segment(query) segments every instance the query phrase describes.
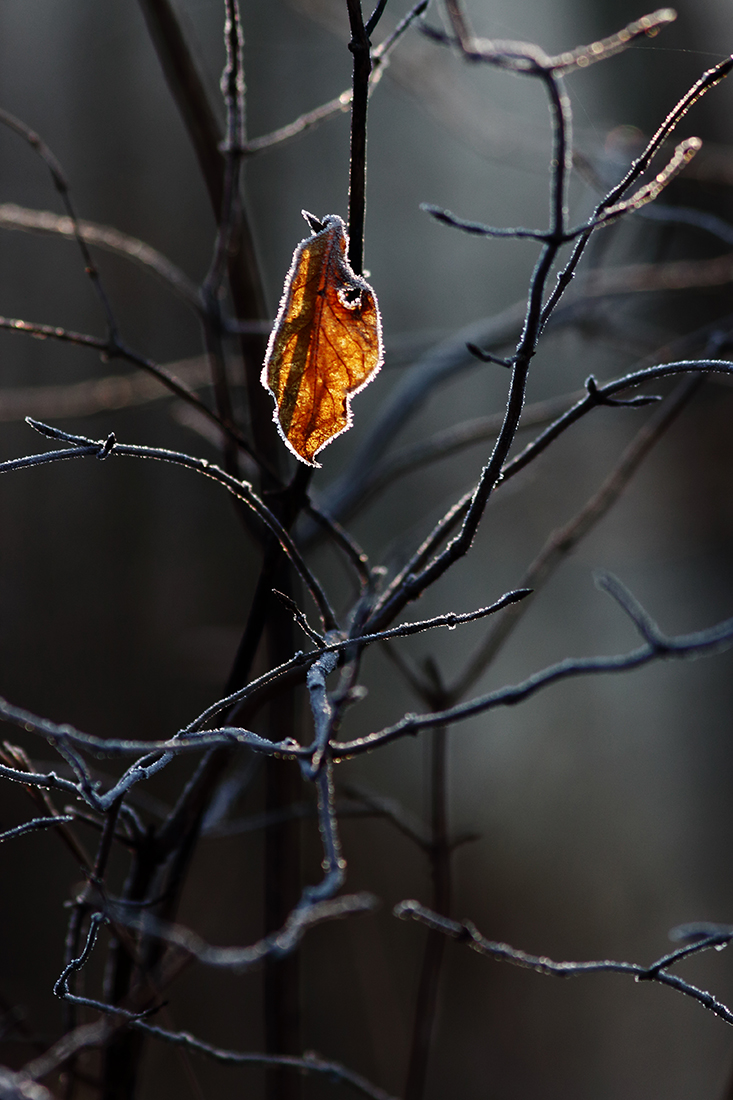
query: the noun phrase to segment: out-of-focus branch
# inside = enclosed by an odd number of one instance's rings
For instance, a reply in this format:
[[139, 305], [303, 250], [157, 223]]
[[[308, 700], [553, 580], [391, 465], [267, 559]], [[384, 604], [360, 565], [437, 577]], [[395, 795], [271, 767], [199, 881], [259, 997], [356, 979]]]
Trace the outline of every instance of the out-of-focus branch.
[[[175, 12], [169, 0], [139, 0], [144, 16], [170, 90], [189, 133], [209, 195], [216, 222], [221, 218], [225, 178], [225, 161], [220, 149], [222, 133]], [[258, 321], [268, 317], [250, 225], [244, 209], [240, 209], [235, 235], [232, 239], [229, 261], [229, 279], [237, 318], [241, 321]], [[259, 382], [259, 373], [264, 351], [264, 337], [244, 334], [240, 341], [246, 372], [251, 424], [255, 449], [269, 468], [276, 470], [280, 460], [280, 448], [266, 395]]]
[[[304, 113], [290, 123], [260, 137], [245, 141], [243, 148], [244, 156], [250, 157], [283, 145], [325, 121], [349, 110], [353, 100], [353, 87], [328, 102], [310, 111]], [[421, 0], [407, 14], [388, 37], [371, 51], [372, 67], [369, 76], [368, 94], [370, 97], [382, 77], [389, 56], [399, 40], [412, 24], [428, 8], [429, 0]]]
[[[733, 58], [729, 58], [704, 73], [701, 77], [678, 102], [650, 140], [642, 154], [633, 163], [623, 178], [601, 201], [595, 209], [592, 220], [599, 219], [605, 211], [619, 203], [628, 190], [643, 174], [665, 141], [692, 106], [704, 95], [726, 77], [733, 67]], [[590, 230], [579, 238], [567, 263], [558, 276], [556, 284], [543, 309], [542, 324], [546, 323], [573, 277], [575, 271], [590, 238]]]
[[[399, 478], [435, 462], [460, 452], [469, 447], [496, 438], [504, 416], [499, 413], [494, 415], [466, 421], [436, 433], [429, 438], [403, 447], [374, 467], [371, 471], [367, 470], [358, 505], [360, 509], [372, 498], [391, 485]], [[519, 430], [523, 431], [552, 422], [580, 394], [572, 394], [525, 406]]]
[[[171, 397], [167, 383], [153, 375], [130, 373], [91, 379], [82, 382], [42, 386], [19, 387], [0, 389], [0, 423], [24, 420], [26, 416], [45, 420], [89, 416], [104, 411], [138, 406]], [[162, 369], [172, 375], [190, 391], [209, 383], [209, 371], [207, 359], [203, 356], [165, 365]]]
[[[297, 1073], [321, 1075], [344, 1083], [371, 1100], [396, 1100], [391, 1095], [340, 1063], [326, 1059], [310, 1051], [301, 1057], [229, 1050], [209, 1044], [187, 1032], [165, 1030], [142, 1019], [131, 1019], [126, 1025], [172, 1045], [184, 1047], [224, 1065], [237, 1066], [268, 1066], [289, 1069]], [[10, 1074], [2, 1069], [0, 1073], [12, 1078], [11, 1083], [31, 1084], [37, 1092], [27, 1091], [12, 1095], [8, 1100], [54, 1100], [46, 1089], [36, 1083], [65, 1065], [71, 1057], [85, 1049], [94, 1049], [105, 1045], [122, 1025], [114, 1020], [115, 1005], [101, 1006], [111, 1015], [93, 1024], [82, 1025], [61, 1039], [47, 1052], [27, 1064], [21, 1074]], [[0, 1085], [6, 1083], [0, 1075]]]
[[214, 968], [230, 970], [236, 973], [243, 973], [258, 965], [269, 956], [288, 954], [296, 948], [308, 930], [318, 924], [335, 919], [343, 919], [353, 914], [373, 911], [378, 901], [369, 893], [360, 893], [321, 900], [298, 907], [291, 913], [282, 929], [274, 931], [252, 945], [244, 947], [219, 947], [210, 945], [190, 929], [160, 921], [155, 917], [127, 912], [125, 905], [111, 904], [108, 913], [118, 923], [183, 950], [201, 964]]
[[69, 216], [61, 216], [48, 211], [30, 209], [11, 203], [0, 204], [0, 228], [61, 237], [68, 240], [75, 240], [78, 234], [84, 242], [134, 262], [155, 275], [194, 310], [198, 313], [201, 305], [197, 286], [183, 271], [156, 249], [144, 242], [112, 227], [82, 220], [75, 223]]
[[131, 363], [157, 379], [174, 394], [195, 407], [207, 420], [216, 424], [224, 434], [224, 438], [230, 439], [249, 454], [262, 466], [262, 461], [245, 438], [234, 425], [209, 408], [203, 400], [186, 384], [163, 367], [117, 342], [112, 343], [108, 340], [56, 326], [34, 323], [19, 319], [0, 317], [0, 329], [26, 334], [39, 339], [49, 339], [97, 350], [107, 359], [118, 358]]
[[[449, 828], [449, 729], [445, 726], [432, 729], [430, 740], [430, 842], [427, 849], [431, 879], [431, 902], [433, 909], [449, 918], [452, 898], [452, 849]], [[427, 1085], [431, 1051], [433, 1046], [445, 945], [445, 939], [429, 931], [424, 947], [415, 1010], [404, 1100], [422, 1100]], [[430, 680], [430, 693], [427, 700], [435, 709], [441, 709], [447, 702], [442, 676], [436, 663], [428, 660], [425, 671]]]
[[60, 162], [43, 139], [21, 120], [4, 110], [0, 109], [0, 123], [19, 135], [29, 145], [45, 164], [51, 176], [55, 188], [60, 197], [72, 226], [72, 231], [82, 257], [85, 271], [92, 284], [105, 316], [108, 332], [108, 342], [112, 345], [118, 342], [118, 327], [97, 267], [93, 260], [83, 236], [78, 229], [78, 220], [71, 198], [69, 185]]

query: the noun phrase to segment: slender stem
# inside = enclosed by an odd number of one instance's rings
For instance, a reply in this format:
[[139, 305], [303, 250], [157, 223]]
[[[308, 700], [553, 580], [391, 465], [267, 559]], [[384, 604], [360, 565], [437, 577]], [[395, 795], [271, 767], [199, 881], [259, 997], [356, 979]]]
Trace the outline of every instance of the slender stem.
[[541, 78], [547, 90], [553, 122], [553, 155], [551, 165], [550, 238], [543, 246], [531, 279], [523, 331], [516, 350], [504, 420], [489, 461], [483, 471], [466, 511], [460, 531], [434, 560], [416, 573], [412, 572], [414, 567], [411, 563], [390, 586], [376, 608], [367, 626], [372, 630], [383, 629], [405, 605], [419, 596], [470, 548], [490, 496], [502, 476], [502, 469], [517, 432], [523, 407], [530, 364], [535, 352], [541, 329], [542, 303], [546, 284], [564, 237], [566, 225], [565, 192], [572, 148], [570, 107], [559, 80], [551, 72], [538, 68], [534, 74]]
[[549, 976], [565, 978], [576, 975], [607, 972], [633, 975], [637, 982], [650, 981], [667, 985], [694, 999], [729, 1024], [733, 1024], [733, 1011], [710, 994], [669, 972], [667, 967], [686, 956], [714, 948], [720, 948], [730, 942], [731, 934], [729, 929], [705, 937], [689, 947], [665, 955], [650, 966], [607, 959], [581, 962], [555, 961], [545, 956], [533, 955], [504, 943], [489, 940], [481, 934], [471, 921], [459, 923], [432, 912], [414, 901], [404, 901], [395, 908], [395, 915], [404, 919], [413, 919], [453, 939], [466, 944], [477, 953]]
[[[728, 58], [704, 73], [675, 106], [650, 140], [640, 157], [636, 159], [622, 180], [602, 200], [595, 209], [592, 220], [597, 219], [607, 209], [619, 201], [628, 189], [646, 170], [666, 138], [670, 135], [687, 112], [704, 94], [726, 77], [733, 67], [733, 58]], [[546, 324], [565, 290], [570, 284], [591, 235], [591, 229], [580, 236], [565, 267], [558, 275], [556, 284], [543, 310], [542, 327]]]
[[[430, 929], [425, 943], [418, 989], [407, 1079], [405, 1089], [405, 1100], [422, 1100], [425, 1090], [436, 1021], [440, 980], [445, 946], [445, 937]], [[432, 883], [432, 909], [442, 915], [450, 917], [451, 891], [451, 853], [448, 830], [448, 727], [439, 727], [431, 732], [430, 755], [431, 840], [429, 854]]]
[[360, 0], [347, 0], [347, 4], [351, 30], [350, 50], [353, 56], [353, 87], [350, 147], [350, 177], [348, 227], [349, 241], [349, 262], [356, 273], [361, 275], [363, 266], [364, 232], [366, 197], [366, 150], [369, 79], [372, 67], [370, 43], [364, 24]]
[[[617, 500], [648, 453], [704, 383], [704, 376], [698, 375], [682, 380], [670, 398], [653, 414], [624, 451], [620, 459], [599, 488], [572, 519], [552, 533], [523, 577], [523, 584], [535, 592], [544, 585], [560, 564], [607, 513]], [[488, 633], [483, 642], [449, 691], [450, 700], [456, 701], [465, 695], [489, 666], [519, 622], [529, 605], [508, 609]]]
[[[299, 900], [302, 884], [301, 859], [301, 821], [296, 818], [282, 818], [265, 830], [262, 917], [265, 935], [283, 926]], [[297, 1055], [302, 1049], [300, 957], [293, 951], [284, 957], [267, 956], [264, 965], [263, 1000], [265, 1048], [270, 1055]], [[292, 615], [273, 596], [273, 587], [290, 595], [297, 595], [279, 547], [273, 544], [263, 567], [256, 609], [254, 605], [250, 620], [257, 630], [258, 609], [265, 617], [260, 622], [260, 631], [266, 622], [265, 644], [269, 667], [276, 666], [295, 649]], [[280, 814], [303, 798], [302, 778], [297, 763], [268, 757], [264, 769], [265, 813]], [[272, 729], [287, 731], [294, 737], [301, 727], [299, 699], [293, 688], [274, 693], [269, 709], [269, 722]], [[302, 1094], [302, 1078], [277, 1066], [268, 1068], [265, 1078], [266, 1100], [297, 1100]], [[253, 633], [248, 629], [243, 637], [252, 639]]]
[[[224, 168], [218, 224], [211, 264], [201, 289], [201, 295], [205, 308], [204, 337], [210, 360], [218, 414], [225, 423], [234, 424], [234, 412], [222, 338], [221, 296], [225, 281], [239, 214], [240, 177], [244, 136], [244, 99], [243, 40], [237, 0], [225, 0], [226, 16], [224, 32], [226, 63], [221, 82], [221, 88], [226, 108], [226, 137], [224, 147]], [[228, 436], [224, 438], [225, 467], [230, 474], [239, 476], [238, 451]], [[238, 513], [246, 520], [246, 512], [238, 505]]]
[[238, 213], [238, 203], [240, 188], [240, 173], [244, 140], [244, 97], [243, 40], [240, 16], [237, 0], [225, 0], [226, 16], [224, 35], [226, 54], [226, 65], [220, 82], [226, 108], [227, 121], [224, 149], [224, 172], [221, 192], [221, 204], [218, 216], [218, 228], [211, 265], [203, 286], [204, 297], [209, 300], [217, 300], [226, 275], [228, 255], [231, 249]]
[[641, 614], [637, 604], [619, 582], [608, 575], [600, 574], [596, 583], [616, 600], [644, 638], [644, 644], [626, 653], [605, 657], [567, 658], [532, 675], [521, 683], [506, 686], [472, 700], [435, 713], [420, 715], [408, 714], [392, 726], [352, 741], [331, 742], [333, 761], [345, 760], [407, 735], [413, 736], [423, 729], [431, 729], [468, 718], [501, 706], [514, 706], [551, 685], [578, 676], [630, 671], [660, 659], [687, 658], [704, 653], [717, 653], [729, 648], [733, 642], [733, 619], [724, 620], [711, 628], [687, 635], [665, 636], [645, 613]]
[[325, 592], [307, 565], [291, 537], [272, 511], [264, 504], [248, 482], [237, 479], [207, 460], [159, 448], [118, 444], [113, 434], [104, 442], [96, 442], [51, 428], [36, 421], [31, 424], [47, 436], [81, 444], [63, 451], [49, 452], [29, 458], [0, 463], [0, 473], [29, 466], [78, 457], [96, 456], [103, 459], [113, 455], [153, 459], [183, 466], [209, 477], [223, 485], [231, 494], [249, 505], [262, 521], [301, 576], [316, 602], [326, 629], [337, 629], [338, 624]]
[[[220, 148], [222, 134], [176, 14], [170, 0], [140, 0], [150, 35], [160, 60], [169, 88], [184, 121], [205, 181], [217, 223], [221, 216], [225, 182], [225, 163]], [[254, 451], [270, 473], [265, 474], [269, 485], [279, 484], [278, 470], [282, 460], [282, 448], [272, 420], [269, 400], [259, 380], [265, 345], [264, 336], [256, 333], [241, 333], [240, 346], [244, 363]], [[236, 317], [244, 322], [266, 319], [268, 315], [250, 224], [242, 205], [230, 245], [228, 260], [228, 276]]]
[[116, 343], [118, 338], [117, 324], [97, 267], [90, 253], [85, 240], [79, 229], [79, 223], [71, 200], [69, 185], [61, 165], [51, 150], [41, 138], [23, 122], [4, 110], [0, 110], [0, 122], [24, 138], [44, 162], [49, 170], [55, 187], [60, 196], [71, 224], [74, 237], [80, 250], [86, 273], [91, 281], [103, 310], [107, 325], [110, 343]]
[[209, 408], [192, 388], [166, 368], [139, 354], [119, 342], [111, 343], [109, 339], [102, 338], [52, 325], [32, 323], [21, 319], [0, 317], [0, 329], [26, 334], [41, 339], [51, 339], [97, 350], [107, 359], [121, 359], [131, 363], [155, 378], [172, 393], [193, 406], [242, 449], [252, 457], [269, 477], [273, 477], [272, 468], [264, 462], [260, 456], [233, 423]]

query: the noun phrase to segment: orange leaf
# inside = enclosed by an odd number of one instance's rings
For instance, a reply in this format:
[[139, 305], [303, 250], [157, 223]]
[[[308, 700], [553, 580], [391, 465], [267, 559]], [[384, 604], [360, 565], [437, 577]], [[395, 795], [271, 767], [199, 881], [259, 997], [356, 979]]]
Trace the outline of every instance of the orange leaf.
[[314, 457], [333, 439], [352, 426], [350, 399], [370, 382], [382, 364], [382, 337], [380, 316], [375, 294], [367, 282], [353, 271], [346, 258], [347, 240], [343, 219], [336, 215], [328, 215], [320, 222], [304, 210], [303, 214], [314, 233], [296, 248], [265, 358], [260, 381], [276, 400], [273, 418], [285, 443], [298, 459], [312, 466], [319, 466]]

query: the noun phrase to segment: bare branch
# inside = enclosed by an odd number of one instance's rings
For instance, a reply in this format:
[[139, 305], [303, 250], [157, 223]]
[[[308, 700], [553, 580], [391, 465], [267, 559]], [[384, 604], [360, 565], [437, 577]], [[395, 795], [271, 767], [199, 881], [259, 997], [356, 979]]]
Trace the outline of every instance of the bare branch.
[[[353, 99], [353, 89], [349, 88], [330, 101], [310, 111], [304, 113], [292, 122], [258, 138], [250, 139], [244, 143], [243, 152], [246, 157], [253, 156], [290, 141], [324, 121], [350, 110]], [[412, 23], [423, 14], [429, 4], [429, 0], [420, 0], [400, 22], [393, 32], [371, 52], [372, 68], [369, 77], [368, 95], [371, 95], [383, 75], [386, 61], [399, 40]], [[373, 27], [368, 30], [368, 34], [372, 33]]]
[[[130, 1019], [125, 1025], [168, 1044], [186, 1048], [224, 1065], [241, 1066], [269, 1066], [290, 1069], [298, 1073], [321, 1075], [349, 1085], [357, 1092], [373, 1100], [396, 1100], [392, 1096], [369, 1082], [365, 1078], [337, 1062], [326, 1059], [313, 1052], [307, 1052], [302, 1057], [227, 1050], [208, 1043], [184, 1031], [170, 1031], [141, 1019]], [[100, 1009], [110, 1015], [93, 1024], [85, 1024], [66, 1035], [46, 1053], [27, 1064], [23, 1072], [25, 1080], [34, 1081], [49, 1075], [65, 1064], [76, 1054], [83, 1050], [103, 1046], [121, 1025], [113, 1019], [117, 1012], [114, 1005], [101, 1005]], [[19, 1094], [20, 1100], [52, 1100], [45, 1089], [37, 1095]]]
[[686, 635], [665, 636], [646, 614], [641, 615], [637, 604], [616, 579], [604, 573], [597, 583], [618, 602], [646, 639], [644, 645], [627, 653], [608, 657], [568, 658], [534, 674], [521, 683], [503, 687], [465, 703], [431, 714], [407, 714], [402, 720], [387, 728], [352, 741], [333, 742], [331, 748], [334, 761], [339, 761], [371, 750], [380, 745], [424, 730], [454, 723], [501, 706], [516, 705], [552, 684], [582, 675], [620, 672], [642, 667], [654, 660], [673, 657], [684, 658], [723, 651], [733, 643], [733, 619], [728, 619], [708, 629]]
[[[19, 387], [0, 389], [0, 422], [21, 421], [30, 416], [36, 419], [50, 419], [87, 416], [102, 411], [132, 407], [171, 397], [171, 391], [164, 382], [152, 375], [131, 373], [109, 375], [80, 382], [52, 385]], [[182, 385], [190, 389], [207, 384], [209, 379], [208, 361], [202, 356], [170, 364], [163, 369], [174, 375]]]
[[[604, 211], [618, 203], [629, 188], [646, 170], [663, 143], [667, 139], [690, 108], [707, 92], [727, 76], [733, 67], [733, 56], [705, 72], [702, 76], [678, 102], [650, 140], [640, 157], [636, 159], [620, 183], [609, 192], [595, 209], [592, 221], [601, 217]], [[567, 264], [558, 275], [556, 284], [543, 310], [541, 324], [545, 325], [573, 277], [591, 234], [590, 230], [580, 237]]]
[[44, 162], [50, 173], [54, 186], [60, 197], [72, 226], [74, 236], [80, 250], [85, 270], [93, 286], [103, 310], [106, 319], [110, 344], [116, 343], [118, 335], [117, 325], [97, 267], [94, 262], [85, 240], [78, 227], [78, 220], [71, 200], [69, 185], [60, 163], [46, 143], [26, 124], [5, 110], [0, 109], [0, 122], [26, 141]]
[[630, 198], [605, 208], [604, 212], [588, 227], [606, 225], [623, 215], [640, 209], [657, 198], [662, 191], [687, 165], [703, 145], [698, 137], [691, 137], [678, 144], [671, 159], [662, 171], [658, 173], [654, 180], [638, 189]]
[[171, 392], [193, 406], [217, 426], [243, 449], [262, 467], [263, 461], [254, 452], [250, 444], [234, 426], [208, 407], [204, 401], [187, 385], [163, 367], [125, 347], [121, 344], [61, 327], [34, 323], [23, 320], [0, 317], [0, 329], [23, 333], [38, 339], [50, 339], [98, 350], [105, 360], [119, 358], [128, 361], [156, 378]]
[[[545, 583], [563, 561], [607, 513], [620, 496], [646, 456], [703, 383], [705, 376], [697, 375], [682, 381], [676, 391], [639, 431], [602, 484], [575, 516], [560, 528], [553, 531], [525, 574], [523, 583], [535, 591]], [[519, 622], [525, 609], [515, 605], [513, 609], [509, 609], [487, 636], [449, 692], [451, 698], [459, 700], [483, 673]]]
[[366, 150], [369, 79], [372, 68], [370, 40], [364, 25], [360, 0], [346, 0], [351, 30], [351, 39], [349, 47], [353, 57], [353, 71], [351, 117], [349, 197], [348, 232], [349, 240], [349, 263], [356, 274], [361, 276], [363, 268], [364, 228], [366, 201]]
[[36, 818], [10, 829], [0, 833], [0, 842], [35, 831], [43, 830], [48, 828], [70, 823], [76, 819], [71, 815], [59, 815], [57, 816]]
[[533, 75], [539, 76], [546, 88], [553, 125], [553, 152], [551, 164], [550, 236], [543, 246], [531, 279], [525, 315], [524, 327], [513, 358], [512, 373], [504, 420], [489, 460], [483, 470], [463, 516], [459, 532], [433, 560], [418, 572], [404, 572], [399, 581], [391, 584], [377, 605], [368, 625], [373, 630], [383, 628], [411, 601], [418, 597], [469, 550], [490, 497], [502, 475], [502, 470], [517, 431], [524, 401], [529, 369], [541, 331], [542, 304], [546, 283], [567, 229], [566, 192], [571, 159], [571, 114], [569, 101], [558, 78], [539, 68]]
[[571, 977], [589, 973], [609, 972], [633, 975], [636, 981], [655, 981], [669, 986], [694, 999], [729, 1024], [733, 1024], [733, 1011], [710, 994], [668, 972], [668, 967], [688, 956], [712, 948], [719, 948], [728, 944], [733, 936], [730, 931], [716, 933], [700, 940], [693, 945], [663, 956], [650, 966], [610, 960], [579, 962], [556, 962], [544, 956], [532, 955], [503, 943], [491, 941], [482, 936], [470, 921], [457, 922], [441, 916], [424, 907], [414, 900], [402, 901], [395, 909], [395, 915], [403, 919], [412, 919], [467, 945], [480, 954], [549, 976], [560, 977]]
[[51, 212], [25, 208], [12, 203], [0, 204], [0, 228], [12, 230], [21, 230], [73, 240], [78, 236], [86, 243], [92, 245], [136, 263], [156, 276], [194, 310], [199, 314], [201, 305], [198, 287], [173, 262], [148, 244], [115, 228], [83, 220], [75, 223], [71, 217], [58, 215]]
[[325, 921], [345, 918], [353, 914], [372, 911], [376, 906], [376, 899], [367, 892], [323, 900], [294, 909], [283, 928], [246, 947], [218, 947], [210, 945], [189, 929], [161, 921], [149, 914], [129, 912], [121, 903], [110, 904], [109, 911], [116, 922], [183, 950], [202, 964], [213, 968], [230, 970], [236, 973], [245, 973], [271, 955], [284, 955], [293, 950], [310, 928]]
[[237, 1065], [257, 1065], [288, 1069], [304, 1074], [321, 1075], [350, 1086], [358, 1093], [373, 1100], [396, 1100], [391, 1095], [368, 1081], [361, 1075], [336, 1062], [325, 1059], [313, 1052], [308, 1052], [302, 1057], [225, 1050], [206, 1043], [185, 1032], [169, 1032], [143, 1021], [132, 1021], [131, 1026], [165, 1042], [186, 1047], [224, 1064]]
[[337, 629], [336, 619], [323, 589], [311, 572], [287, 531], [255, 492], [250, 483], [234, 477], [207, 460], [159, 448], [121, 444], [112, 436], [103, 441], [97, 441], [63, 432], [29, 419], [30, 425], [48, 437], [60, 439], [71, 444], [82, 444], [64, 451], [49, 452], [23, 459], [0, 463], [0, 473], [29, 466], [71, 458], [94, 456], [101, 458], [113, 455], [157, 460], [183, 466], [212, 479], [225, 487], [233, 496], [247, 504], [275, 537], [303, 580], [314, 599], [326, 629]]

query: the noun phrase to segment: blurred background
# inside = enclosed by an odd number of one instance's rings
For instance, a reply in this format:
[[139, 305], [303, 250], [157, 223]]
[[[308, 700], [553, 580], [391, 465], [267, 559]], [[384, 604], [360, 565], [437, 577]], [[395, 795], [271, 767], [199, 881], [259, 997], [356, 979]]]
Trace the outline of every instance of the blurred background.
[[[669, 949], [668, 930], [687, 920], [733, 920], [731, 654], [553, 687], [524, 705], [464, 723], [449, 733], [450, 831], [479, 835], [455, 853], [453, 916], [471, 918], [488, 937], [558, 959], [616, 958], [648, 963]], [[0, 694], [21, 707], [100, 736], [168, 737], [223, 692], [256, 581], [259, 560], [223, 490], [184, 470], [123, 461], [67, 463], [14, 473], [0, 479]], [[355, 428], [327, 449], [312, 486], [327, 506], [389, 399], [432, 347], [522, 301], [537, 251], [533, 242], [471, 238], [430, 220], [421, 201], [494, 225], [545, 226], [548, 202], [549, 113], [539, 85], [462, 63], [413, 29], [397, 49], [370, 103], [366, 266], [381, 305], [388, 354], [380, 376], [354, 403]], [[0, 105], [42, 134], [65, 168], [79, 216], [141, 238], [199, 283], [210, 260], [215, 225], [195, 159], [133, 0], [4, 0], [0, 9]], [[426, 1096], [601, 1100], [733, 1096], [733, 1035], [723, 1022], [672, 991], [603, 975], [561, 982], [494, 963], [448, 943]], [[733, 614], [732, 390], [712, 378], [650, 456], [618, 504], [554, 575], [473, 693], [511, 682], [563, 657], [625, 651], [638, 643], [628, 620], [593, 584], [594, 568], [613, 570], [668, 632], [695, 631]], [[637, 215], [599, 234], [585, 266], [626, 272], [584, 298], [583, 281], [535, 360], [528, 402], [575, 393], [590, 373], [608, 380], [690, 335], [680, 358], [703, 352], [711, 333], [733, 331], [730, 258], [733, 235], [733, 85], [722, 84], [692, 110], [677, 132], [704, 138], [703, 152], [663, 196], [663, 203], [716, 216], [705, 226]], [[349, 889], [373, 891], [383, 902], [377, 914], [314, 929], [303, 946], [304, 1047], [344, 1062], [396, 1096], [403, 1093], [424, 931], [390, 912], [404, 897], [431, 901], [428, 860], [388, 820], [343, 818]], [[142, 390], [132, 367], [64, 344], [0, 331], [0, 460], [46, 448], [22, 419], [28, 412], [76, 433], [217, 455], [201, 423], [161, 388]], [[573, 221], [589, 216], [599, 181], [613, 182], [689, 85], [733, 49], [733, 14], [722, 0], [681, 0], [676, 24], [616, 57], [569, 78], [578, 153], [570, 194]], [[567, 522], [594, 492], [649, 413], [645, 410], [601, 409], [578, 425], [492, 503], [470, 555], [424, 598], [409, 619], [486, 605], [517, 584], [553, 529]], [[0, 1062], [19, 1067], [33, 1042], [58, 1036], [62, 1013], [50, 990], [61, 968], [67, 900], [78, 883], [78, 869], [54, 835], [25, 836], [0, 848], [0, 1017], [19, 1007], [24, 1026], [4, 1025]], [[259, 137], [338, 95], [351, 85], [345, 5], [337, 0], [244, 0], [248, 137]], [[13, 230], [10, 205], [63, 213], [45, 167], [21, 139], [0, 128], [0, 314], [104, 335], [104, 321], [73, 242]], [[246, 200], [273, 316], [295, 244], [307, 234], [300, 212], [347, 214], [349, 115], [341, 114], [298, 139], [246, 161]], [[201, 839], [180, 918], [213, 943], [247, 943], [261, 935], [262, 793], [254, 773], [239, 798], [240, 826]], [[491, 445], [485, 441], [389, 482], [347, 520], [373, 561], [394, 569], [477, 476]], [[144, 356], [181, 367], [208, 398], [200, 363], [201, 335], [195, 314], [147, 271], [117, 256], [95, 252], [124, 340]], [[629, 0], [476, 0], [469, 6], [477, 34], [539, 43], [551, 54], [603, 37], [644, 13]], [[224, 975], [191, 967], [170, 993], [174, 1024], [223, 1047], [262, 1049], [260, 974]], [[508, 377], [500, 367], [467, 360], [406, 419], [391, 445], [394, 453], [456, 423], [502, 411]], [[338, 780], [394, 800], [418, 819], [427, 816], [428, 741], [416, 738], [339, 768]], [[365, 661], [366, 700], [349, 713], [348, 737], [366, 733], [422, 707], [392, 661], [376, 650]], [[215, 104], [223, 60], [220, 0], [178, 0], [176, 6]], [[400, 642], [400, 653], [417, 667], [431, 655], [448, 682], [461, 672], [487, 630], [475, 625]], [[152, 1045], [146, 1054], [142, 1098], [192, 1095], [178, 1054]], [[191, 1059], [203, 1096], [262, 1096], [261, 1071], [218, 1067]], [[713, 952], [681, 965], [681, 974], [732, 1003], [733, 959]], [[174, 765], [140, 794], [139, 810], [153, 818], [175, 799], [191, 762]], [[311, 561], [342, 607], [351, 593], [339, 560], [315, 546]], [[28, 819], [30, 803], [8, 784], [0, 795], [0, 829]], [[315, 882], [320, 857], [315, 822], [303, 821], [303, 879]], [[391, 0], [377, 42], [409, 6]], [[303, 1095], [325, 1097], [338, 1085], [308, 1079]], [[38, 765], [52, 765], [43, 743], [22, 741]], [[628, 265], [676, 263], [656, 280]], [[109, 393], [68, 387], [112, 377]], [[518, 324], [508, 315], [507, 341], [494, 349], [509, 354]]]

